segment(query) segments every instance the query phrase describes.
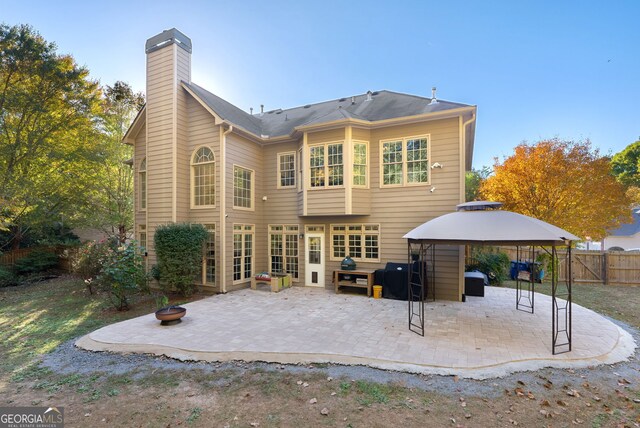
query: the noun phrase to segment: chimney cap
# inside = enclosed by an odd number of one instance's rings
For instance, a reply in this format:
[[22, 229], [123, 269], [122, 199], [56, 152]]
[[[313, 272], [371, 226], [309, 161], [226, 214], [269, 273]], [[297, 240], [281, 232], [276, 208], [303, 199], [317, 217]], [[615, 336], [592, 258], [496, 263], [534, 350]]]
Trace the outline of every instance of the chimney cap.
[[163, 31], [163, 32], [152, 37], [147, 40], [145, 46], [145, 52], [148, 54], [174, 43], [185, 50], [190, 54], [192, 51], [192, 46], [191, 39], [175, 28]]

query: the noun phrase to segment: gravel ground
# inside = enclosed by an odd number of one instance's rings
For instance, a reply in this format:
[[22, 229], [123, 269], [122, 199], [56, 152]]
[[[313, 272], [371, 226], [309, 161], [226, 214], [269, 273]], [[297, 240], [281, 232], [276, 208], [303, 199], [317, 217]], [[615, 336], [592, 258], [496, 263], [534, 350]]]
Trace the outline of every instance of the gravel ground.
[[[141, 378], [154, 371], [158, 370], [175, 372], [178, 377], [181, 372], [197, 370], [207, 373], [218, 371], [229, 371], [239, 377], [247, 371], [257, 370], [268, 371], [281, 371], [296, 374], [322, 373], [337, 379], [361, 380], [382, 383], [391, 383], [447, 395], [457, 395], [461, 394], [496, 398], [503, 395], [505, 389], [512, 388], [514, 383], [520, 381], [527, 385], [527, 389], [536, 394], [544, 391], [543, 385], [549, 378], [557, 385], [577, 386], [587, 379], [592, 384], [606, 384], [618, 378], [633, 379], [640, 379], [640, 348], [636, 348], [633, 356], [626, 362], [581, 369], [544, 369], [532, 372], [519, 372], [500, 378], [481, 380], [459, 379], [453, 376], [422, 375], [376, 369], [364, 366], [329, 365], [287, 365], [259, 362], [235, 362], [211, 363], [194, 361], [185, 362], [163, 357], [139, 354], [119, 354], [104, 352], [93, 352], [80, 349], [74, 346], [75, 339], [60, 345], [57, 349], [43, 357], [43, 365], [55, 372], [63, 374], [112, 375], [127, 375], [134, 379]], [[632, 327], [611, 318], [610, 320], [631, 333], [637, 343], [640, 343], [640, 332]], [[222, 379], [222, 384], [230, 383], [233, 379]]]

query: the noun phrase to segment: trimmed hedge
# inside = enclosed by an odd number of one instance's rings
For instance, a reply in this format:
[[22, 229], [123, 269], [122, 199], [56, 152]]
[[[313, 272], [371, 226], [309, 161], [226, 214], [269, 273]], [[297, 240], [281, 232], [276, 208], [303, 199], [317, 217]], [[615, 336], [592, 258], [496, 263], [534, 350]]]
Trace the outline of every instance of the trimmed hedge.
[[203, 247], [208, 235], [206, 228], [201, 224], [180, 223], [160, 226], [156, 229], [154, 237], [155, 250], [157, 257], [157, 267], [160, 285], [166, 292], [174, 289], [186, 296], [192, 295], [194, 288], [194, 281], [202, 266]]

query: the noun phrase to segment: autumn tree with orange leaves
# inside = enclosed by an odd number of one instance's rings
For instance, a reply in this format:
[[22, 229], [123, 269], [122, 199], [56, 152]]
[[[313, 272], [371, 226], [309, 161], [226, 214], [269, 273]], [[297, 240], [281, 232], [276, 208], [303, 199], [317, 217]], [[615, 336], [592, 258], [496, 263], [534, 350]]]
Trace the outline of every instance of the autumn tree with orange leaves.
[[606, 231], [614, 229], [624, 221], [630, 221], [629, 201], [625, 195], [625, 189], [611, 174], [610, 159], [599, 154], [599, 149], [593, 149], [589, 141], [582, 142], [564, 141], [553, 139], [530, 144], [524, 143], [517, 146], [513, 155], [504, 159], [501, 164], [496, 157], [494, 167], [494, 174], [482, 183], [480, 191], [485, 200], [504, 202], [504, 209], [516, 212], [542, 220], [562, 228], [582, 238], [589, 237], [597, 241], [606, 235]]

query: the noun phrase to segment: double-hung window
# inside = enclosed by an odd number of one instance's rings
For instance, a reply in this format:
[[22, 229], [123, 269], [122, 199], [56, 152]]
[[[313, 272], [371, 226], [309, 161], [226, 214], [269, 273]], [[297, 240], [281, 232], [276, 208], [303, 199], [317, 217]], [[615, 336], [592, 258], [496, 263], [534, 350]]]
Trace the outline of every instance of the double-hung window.
[[368, 176], [368, 164], [367, 149], [368, 145], [364, 142], [353, 142], [353, 185], [360, 187], [366, 187], [368, 184], [367, 180]]
[[428, 136], [422, 136], [418, 137], [412, 137], [394, 140], [386, 140], [381, 142], [381, 166], [382, 172], [381, 176], [382, 186], [395, 186], [425, 184], [429, 184], [429, 140]]
[[253, 274], [254, 237], [254, 233], [255, 229], [254, 225], [242, 224], [233, 224], [233, 278], [234, 282], [237, 282], [250, 279]]
[[309, 151], [310, 185], [311, 188], [316, 188], [342, 186], [344, 182], [343, 147], [342, 141], [339, 143], [330, 143], [310, 146]]
[[290, 273], [293, 279], [298, 279], [298, 235], [299, 229], [298, 225], [269, 225], [269, 236], [270, 244], [269, 249], [270, 263], [271, 273]]
[[341, 260], [348, 255], [355, 260], [364, 261], [380, 261], [380, 228], [378, 224], [341, 224], [339, 225], [331, 225], [331, 255], [333, 260]]
[[278, 188], [286, 188], [295, 187], [296, 183], [296, 165], [295, 152], [290, 152], [286, 153], [278, 153]]
[[204, 284], [214, 285], [216, 276], [215, 249], [215, 224], [207, 224], [205, 227], [208, 233], [204, 246], [204, 254], [202, 267], [203, 271], [202, 280]]
[[139, 169], [139, 201], [140, 207], [139, 205], [140, 210], [146, 210], [147, 202], [147, 165], [146, 158], [143, 158], [140, 164]]
[[254, 185], [253, 180], [254, 174], [253, 170], [234, 165], [234, 208], [246, 209], [253, 210], [253, 193]]

